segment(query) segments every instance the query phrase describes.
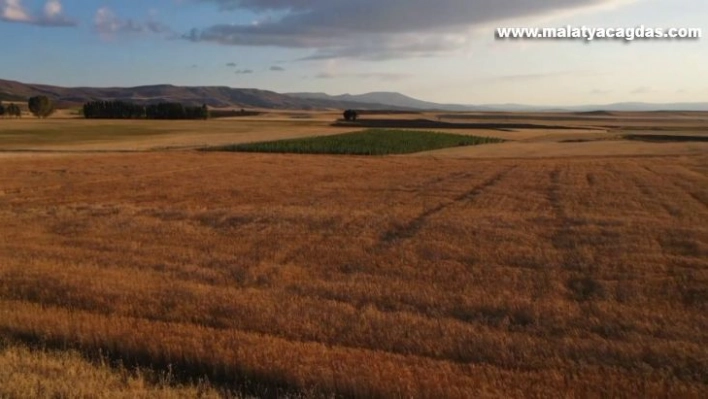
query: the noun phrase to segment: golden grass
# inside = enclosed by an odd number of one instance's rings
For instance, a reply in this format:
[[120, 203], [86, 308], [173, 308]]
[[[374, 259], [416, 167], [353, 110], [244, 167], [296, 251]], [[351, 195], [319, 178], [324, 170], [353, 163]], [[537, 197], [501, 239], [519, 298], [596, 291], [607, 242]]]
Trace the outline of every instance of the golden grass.
[[72, 351], [65, 352], [32, 350], [20, 345], [2, 345], [0, 349], [0, 397], [5, 398], [123, 398], [129, 399], [138, 398], [161, 398], [165, 399], [188, 398], [220, 398], [220, 394], [206, 384], [198, 386], [178, 386], [169, 375], [164, 375], [153, 381], [154, 377], [147, 375], [139, 370], [131, 371], [124, 368], [113, 368], [104, 363], [97, 364], [88, 362], [78, 352]]
[[518, 397], [593, 396], [630, 397], [706, 397], [708, 385], [708, 156], [612, 159], [466, 160], [395, 157], [381, 158], [234, 154], [154, 153], [0, 159], [0, 334], [56, 347], [106, 353], [132, 364], [167, 367], [196, 378], [203, 376], [239, 390], [245, 381], [290, 390], [359, 397]]
[[295, 119], [269, 117], [257, 118], [239, 118], [232, 120], [219, 119], [204, 121], [106, 120], [62, 119], [44, 119], [0, 120], [0, 151], [30, 150], [79, 151], [140, 151], [169, 148], [200, 147], [200, 146], [271, 140], [340, 133], [348, 131], [328, 125], [336, 118], [325, 119], [327, 114], [318, 119]]

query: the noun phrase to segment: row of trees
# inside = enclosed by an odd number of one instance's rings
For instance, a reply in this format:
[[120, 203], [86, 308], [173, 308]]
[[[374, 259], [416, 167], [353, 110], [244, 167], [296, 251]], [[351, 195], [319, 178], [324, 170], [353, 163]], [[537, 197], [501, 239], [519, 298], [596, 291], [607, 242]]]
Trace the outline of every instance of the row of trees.
[[21, 117], [22, 113], [20, 108], [17, 104], [11, 103], [5, 106], [0, 100], [0, 117], [13, 117], [17, 118]]
[[185, 106], [180, 103], [163, 103], [143, 105], [120, 101], [95, 101], [84, 104], [83, 109], [84, 117], [88, 119], [205, 119], [209, 118], [209, 111], [207, 105], [197, 106]]
[[[51, 115], [55, 110], [53, 102], [47, 96], [34, 96], [29, 99], [28, 106], [29, 111], [35, 116], [39, 118], [45, 118]], [[0, 100], [0, 117], [11, 117], [20, 118], [22, 115], [22, 110], [17, 104], [11, 103], [4, 106]]]

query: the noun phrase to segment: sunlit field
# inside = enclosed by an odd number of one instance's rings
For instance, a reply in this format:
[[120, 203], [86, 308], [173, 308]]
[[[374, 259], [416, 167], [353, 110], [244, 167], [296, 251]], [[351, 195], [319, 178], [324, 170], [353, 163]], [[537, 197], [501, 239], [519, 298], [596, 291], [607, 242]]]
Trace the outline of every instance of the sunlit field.
[[[701, 141], [658, 142], [617, 138], [616, 131], [496, 132], [496, 137], [522, 136], [508, 142], [394, 156], [355, 156], [202, 152], [194, 140], [199, 131], [168, 131], [179, 123], [150, 124], [150, 133], [125, 132], [93, 147], [82, 138], [116, 125], [103, 122], [70, 131], [84, 120], [17, 121], [12, 128], [0, 121], [0, 229], [0, 396], [209, 397], [213, 396], [318, 397], [706, 397], [708, 385], [708, 152]], [[323, 118], [308, 128], [286, 120], [209, 121], [203, 126], [219, 126], [225, 142], [251, 142], [288, 137], [288, 123], [297, 137], [309, 137], [321, 129], [342, 133]], [[47, 144], [50, 128], [68, 138]], [[169, 140], [185, 146], [158, 151]], [[148, 151], [125, 149], [149, 141]], [[31, 136], [6, 140], [24, 128]]]
[[164, 0], [140, 1], [0, 0], [0, 31], [6, 47], [0, 73], [0, 399], [178, 399], [708, 399], [708, 87], [706, 83], [708, 1], [572, 0], [533, 1], [451, 0]]
[[[697, 112], [651, 113], [492, 113], [470, 113], [446, 114], [427, 112], [404, 114], [386, 114], [364, 115], [358, 124], [337, 124], [341, 112], [295, 112], [264, 110], [252, 116], [191, 121], [120, 120], [85, 120], [65, 110], [45, 121], [27, 117], [20, 120], [0, 119], [0, 155], [9, 152], [39, 153], [44, 152], [116, 152], [186, 150], [328, 136], [362, 132], [370, 125], [385, 125], [389, 129], [404, 129], [408, 131], [428, 131], [503, 139], [504, 143], [481, 146], [457, 147], [419, 153], [413, 155], [454, 158], [538, 158], [562, 156], [693, 155], [708, 152], [706, 133], [708, 126], [708, 113]], [[665, 138], [661, 142], [650, 137]]]
[[410, 158], [346, 158], [319, 156], [172, 153], [43, 157], [6, 160], [2, 172], [0, 315], [0, 328], [7, 337], [90, 353], [103, 351], [130, 364], [160, 368], [171, 367], [197, 380], [200, 376], [238, 388], [243, 380], [268, 386], [355, 396], [449, 396], [600, 395], [703, 396], [706, 388], [706, 335], [708, 190], [707, 157], [475, 161]]
[[132, 369], [109, 365], [108, 360], [91, 362], [75, 351], [36, 350], [20, 345], [0, 342], [0, 398], [41, 398], [45, 397], [60, 398], [100, 397], [111, 398], [159, 398], [170, 399], [181, 398], [188, 399], [197, 397], [204, 398], [219, 398], [221, 392], [215, 390], [204, 383], [185, 385], [174, 379], [168, 372], [158, 375], [149, 370]]

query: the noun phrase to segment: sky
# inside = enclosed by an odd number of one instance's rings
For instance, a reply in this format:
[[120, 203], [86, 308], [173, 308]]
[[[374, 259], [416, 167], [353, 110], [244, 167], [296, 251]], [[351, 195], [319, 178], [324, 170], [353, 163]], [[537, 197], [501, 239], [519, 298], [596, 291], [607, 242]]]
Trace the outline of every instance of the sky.
[[[70, 0], [0, 0], [0, 37], [4, 38], [4, 49], [0, 61], [0, 79], [65, 86], [132, 86], [158, 84], [226, 86], [289, 92], [362, 93], [374, 91], [397, 91], [420, 99], [444, 103], [479, 104], [581, 105], [620, 102], [708, 102], [708, 0]], [[702, 28], [704, 38], [696, 40], [585, 41], [581, 40], [501, 40], [494, 37], [497, 27], [564, 27], [568, 25], [601, 28], [633, 27], [672, 28]]]

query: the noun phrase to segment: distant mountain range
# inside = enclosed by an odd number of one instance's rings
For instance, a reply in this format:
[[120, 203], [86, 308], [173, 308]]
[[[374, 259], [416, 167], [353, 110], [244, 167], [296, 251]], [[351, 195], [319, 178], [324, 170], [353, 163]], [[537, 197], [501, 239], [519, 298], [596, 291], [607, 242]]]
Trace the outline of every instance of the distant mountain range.
[[323, 93], [287, 93], [287, 95], [303, 99], [318, 100], [340, 101], [352, 103], [367, 104], [383, 104], [392, 107], [405, 109], [426, 110], [463, 111], [488, 111], [486, 107], [482, 106], [447, 104], [442, 104], [420, 100], [395, 92], [374, 92], [370, 93], [357, 95], [346, 94], [333, 96]]
[[490, 104], [478, 105], [444, 104], [423, 101], [395, 92], [373, 92], [368, 94], [354, 95], [349, 94], [339, 95], [330, 95], [323, 93], [288, 93], [288, 95], [300, 98], [307, 99], [342, 101], [364, 104], [383, 104], [397, 107], [420, 110], [458, 111], [463, 112], [491, 112], [496, 111], [519, 112], [542, 112], [547, 111], [570, 112], [613, 111], [632, 111], [636, 112], [647, 111], [708, 111], [708, 102], [700, 103], [664, 103], [660, 104], [637, 102], [628, 102], [608, 104], [573, 106], [537, 106], [518, 104]]
[[491, 104], [479, 105], [443, 104], [419, 100], [396, 92], [375, 92], [358, 95], [345, 94], [341, 95], [330, 95], [323, 93], [292, 93], [282, 94], [266, 90], [233, 88], [222, 86], [200, 86], [190, 87], [167, 85], [154, 85], [125, 88], [115, 87], [110, 88], [80, 87], [71, 88], [39, 84], [30, 84], [0, 79], [0, 100], [9, 101], [26, 101], [30, 96], [45, 95], [55, 100], [61, 106], [76, 106], [92, 100], [114, 100], [144, 103], [168, 101], [172, 101], [195, 105], [205, 104], [214, 107], [255, 108], [301, 110], [356, 108], [364, 110], [429, 111], [489, 112], [493, 111], [532, 112], [554, 111], [563, 112], [619, 111], [708, 111], [708, 103], [674, 103], [658, 104], [635, 102], [596, 105], [574, 106], [533, 106], [518, 104]]

